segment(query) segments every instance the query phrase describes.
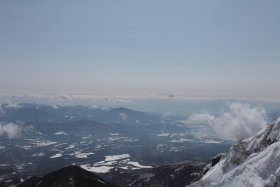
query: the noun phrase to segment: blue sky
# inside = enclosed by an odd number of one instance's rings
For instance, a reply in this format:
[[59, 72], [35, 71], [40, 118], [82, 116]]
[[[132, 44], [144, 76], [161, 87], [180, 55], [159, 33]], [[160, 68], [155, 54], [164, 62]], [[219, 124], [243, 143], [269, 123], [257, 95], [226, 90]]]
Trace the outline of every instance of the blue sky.
[[229, 97], [279, 97], [280, 93], [279, 81], [280, 77], [280, 26], [279, 22], [280, 14], [280, 2], [275, 0], [266, 1], [256, 0], [244, 1], [240, 0], [232, 1], [217, 0], [209, 1], [196, 0], [190, 1], [144, 1], [61, 1], [1, 0], [0, 5], [0, 89], [4, 93], [65, 94], [112, 94], [121, 95], [154, 94], [170, 94], [191, 96], [216, 97], [224, 96]]

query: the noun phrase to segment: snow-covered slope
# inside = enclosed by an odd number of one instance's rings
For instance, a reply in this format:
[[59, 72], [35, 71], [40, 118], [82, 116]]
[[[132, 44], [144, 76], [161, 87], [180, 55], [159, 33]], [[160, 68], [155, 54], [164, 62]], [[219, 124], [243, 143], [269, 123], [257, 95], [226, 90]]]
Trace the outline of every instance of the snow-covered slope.
[[207, 186], [214, 187], [241, 187], [245, 186], [260, 187], [280, 187], [280, 122], [280, 118], [272, 124], [268, 124], [266, 128], [258, 133], [254, 136], [250, 138], [241, 141], [233, 146], [227, 154], [222, 154], [219, 162], [212, 167], [209, 164], [207, 169], [210, 169], [204, 175], [201, 180], [191, 185], [193, 187], [202, 187]]

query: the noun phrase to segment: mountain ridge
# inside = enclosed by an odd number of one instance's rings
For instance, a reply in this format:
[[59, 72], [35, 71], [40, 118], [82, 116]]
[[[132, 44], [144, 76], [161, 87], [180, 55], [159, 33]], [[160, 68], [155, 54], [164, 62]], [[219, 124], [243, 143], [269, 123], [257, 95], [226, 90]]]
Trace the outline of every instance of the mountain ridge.
[[228, 153], [220, 155], [219, 161], [214, 165], [208, 164], [204, 169], [204, 174], [200, 180], [188, 186], [190, 187], [219, 186], [225, 186], [229, 187], [240, 186], [279, 187], [280, 185], [280, 118], [274, 122], [270, 124], [267, 124], [266, 128], [258, 132], [256, 135], [241, 141], [232, 146]]
[[117, 187], [117, 185], [110, 183], [106, 181], [102, 178], [77, 166], [72, 165], [67, 167], [66, 167], [50, 173], [42, 177], [35, 176], [18, 185], [18, 187], [50, 187], [48, 186], [57, 187], [61, 186], [70, 187], [88, 187], [92, 186], [99, 187]]

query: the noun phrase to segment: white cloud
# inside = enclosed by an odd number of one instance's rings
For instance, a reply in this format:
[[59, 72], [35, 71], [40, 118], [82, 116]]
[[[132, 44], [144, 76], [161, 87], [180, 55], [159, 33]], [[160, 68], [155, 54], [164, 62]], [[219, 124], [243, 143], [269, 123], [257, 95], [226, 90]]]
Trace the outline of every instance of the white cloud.
[[216, 116], [212, 115], [205, 111], [201, 113], [191, 115], [186, 121], [187, 124], [207, 123], [210, 124], [217, 134], [218, 135], [226, 139], [235, 141], [250, 137], [260, 130], [266, 126], [266, 112], [264, 108], [258, 107], [252, 107], [248, 104], [236, 103], [229, 103], [228, 106], [229, 109], [226, 113], [225, 111], [220, 114], [220, 116]]
[[0, 122], [0, 136], [6, 135], [9, 139], [13, 139], [17, 138], [21, 136], [22, 130], [21, 126], [20, 126], [16, 124], [11, 123], [3, 124], [3, 126]]

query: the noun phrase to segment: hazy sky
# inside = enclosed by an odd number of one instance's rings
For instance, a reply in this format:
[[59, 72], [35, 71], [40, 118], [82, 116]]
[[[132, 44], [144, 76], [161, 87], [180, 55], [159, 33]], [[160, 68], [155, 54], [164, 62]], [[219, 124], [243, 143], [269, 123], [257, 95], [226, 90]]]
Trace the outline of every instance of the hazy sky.
[[166, 1], [162, 0], [120, 1], [112, 0], [74, 1], [50, 0], [46, 1], [16, 0], [0, 0], [0, 89], [2, 93], [29, 93], [44, 94], [49, 93], [64, 94], [92, 94], [99, 93], [122, 94], [174, 94], [194, 96], [280, 97], [280, 0], [237, 0], [231, 1], [219, 0]]

